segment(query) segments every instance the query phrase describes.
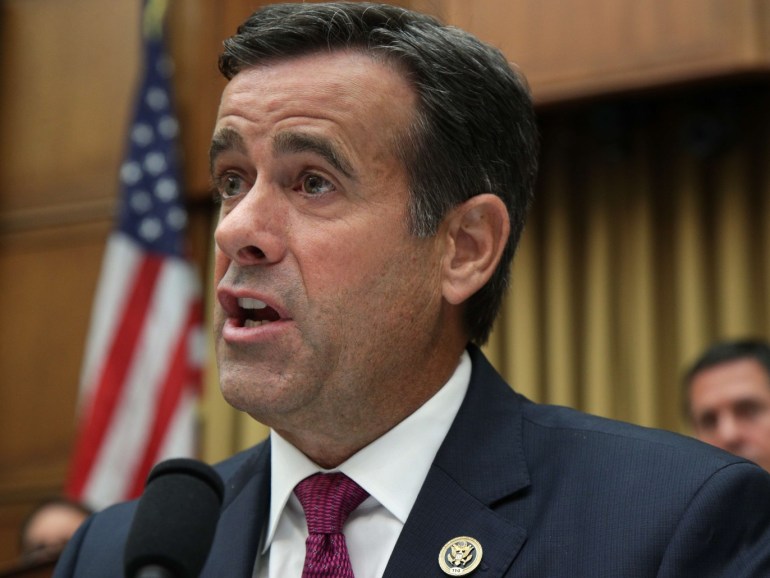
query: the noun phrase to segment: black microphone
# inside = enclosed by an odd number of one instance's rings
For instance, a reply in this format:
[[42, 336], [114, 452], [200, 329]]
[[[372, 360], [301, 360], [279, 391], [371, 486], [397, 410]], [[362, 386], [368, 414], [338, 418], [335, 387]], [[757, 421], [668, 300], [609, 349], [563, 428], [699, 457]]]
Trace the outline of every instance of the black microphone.
[[224, 490], [221, 478], [210, 466], [196, 460], [179, 458], [165, 461], [155, 466], [148, 477], [145, 490], [139, 501], [128, 537], [124, 554], [125, 578], [198, 578], [212, 544], [219, 516]]

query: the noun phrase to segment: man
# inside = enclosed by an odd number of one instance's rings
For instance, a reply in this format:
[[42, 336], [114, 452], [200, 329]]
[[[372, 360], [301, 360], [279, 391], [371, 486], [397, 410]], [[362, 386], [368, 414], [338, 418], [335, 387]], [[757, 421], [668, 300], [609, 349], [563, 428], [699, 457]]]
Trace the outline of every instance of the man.
[[[522, 229], [535, 178], [536, 128], [526, 84], [500, 53], [463, 32], [397, 7], [341, 3], [278, 5], [256, 12], [225, 45], [219, 68], [230, 81], [223, 93], [211, 148], [211, 172], [221, 203], [215, 270], [218, 304], [215, 323], [221, 388], [228, 402], [273, 428], [269, 441], [217, 466], [227, 486], [221, 517], [203, 576], [290, 578], [302, 576], [421, 577], [474, 574], [488, 578], [507, 576], [758, 576], [770, 573], [770, 476], [754, 465], [691, 439], [531, 403], [512, 391], [476, 348], [486, 340], [506, 289], [511, 258]], [[57, 576], [89, 576], [116, 573], [133, 505], [121, 505], [95, 517], [76, 537]], [[342, 528], [318, 530], [317, 511], [331, 508], [321, 496], [338, 485], [357, 498]], [[328, 545], [343, 570], [318, 574], [317, 558]], [[308, 480], [332, 480], [316, 494], [306, 491]]]
[[687, 372], [684, 379], [688, 403], [688, 412], [691, 419], [696, 437], [706, 442], [750, 460], [770, 471], [770, 345], [760, 340], [737, 340], [716, 343], [704, 352]]
[[20, 553], [22, 562], [33, 563], [56, 559], [64, 548], [68, 541], [91, 512], [86, 506], [63, 497], [55, 497], [40, 502], [25, 518], [20, 528]]

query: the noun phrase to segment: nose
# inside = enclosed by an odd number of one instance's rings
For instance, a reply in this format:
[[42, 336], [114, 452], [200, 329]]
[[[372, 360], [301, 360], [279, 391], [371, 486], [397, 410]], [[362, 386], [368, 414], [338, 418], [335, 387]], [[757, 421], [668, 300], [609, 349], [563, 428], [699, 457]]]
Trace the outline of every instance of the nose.
[[286, 206], [281, 194], [258, 181], [252, 188], [240, 198], [223, 201], [220, 211], [220, 217], [215, 232], [215, 241], [220, 251], [231, 261], [241, 266], [266, 265], [278, 262], [284, 257], [286, 251], [285, 236]]
[[740, 425], [733, 415], [728, 414], [722, 416], [719, 420], [718, 425], [714, 434], [716, 441], [715, 445], [717, 445], [721, 448], [734, 453], [738, 453], [743, 445], [743, 433]]

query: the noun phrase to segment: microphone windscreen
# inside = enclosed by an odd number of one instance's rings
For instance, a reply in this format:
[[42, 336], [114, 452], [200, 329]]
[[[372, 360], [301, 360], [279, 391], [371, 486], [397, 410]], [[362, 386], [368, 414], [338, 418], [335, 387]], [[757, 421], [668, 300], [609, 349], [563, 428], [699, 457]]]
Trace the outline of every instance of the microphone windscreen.
[[210, 466], [196, 460], [179, 458], [165, 461], [155, 466], [148, 477], [146, 488], [138, 504], [128, 537], [124, 554], [125, 574], [127, 578], [136, 578], [143, 568], [158, 566], [165, 569], [176, 578], [198, 578], [212, 544], [219, 516], [224, 490], [221, 478]]

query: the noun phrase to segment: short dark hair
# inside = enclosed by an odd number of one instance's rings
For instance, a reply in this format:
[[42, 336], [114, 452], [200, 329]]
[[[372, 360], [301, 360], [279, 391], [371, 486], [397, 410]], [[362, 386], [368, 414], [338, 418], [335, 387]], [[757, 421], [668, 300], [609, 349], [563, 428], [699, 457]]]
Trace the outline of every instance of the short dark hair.
[[689, 403], [689, 395], [691, 382], [697, 374], [707, 369], [729, 362], [744, 359], [752, 359], [758, 362], [764, 369], [770, 382], [770, 345], [766, 340], [749, 338], [745, 339], [720, 341], [713, 344], [700, 355], [685, 372], [683, 378], [683, 383], [685, 391], [685, 401], [686, 415], [690, 416]]
[[458, 28], [447, 26], [432, 17], [394, 6], [359, 2], [334, 2], [321, 4], [292, 3], [267, 6], [251, 15], [225, 43], [218, 68], [228, 80], [245, 68], [278, 59], [318, 52], [349, 49], [358, 50], [397, 66], [415, 89], [417, 100], [415, 120], [396, 145], [396, 153], [406, 168], [410, 184], [409, 229], [415, 236], [432, 236], [450, 209], [481, 193], [493, 193], [505, 201], [512, 228], [500, 264], [488, 283], [468, 300], [464, 321], [470, 339], [480, 345], [487, 340], [509, 284], [511, 262], [532, 200], [537, 171], [538, 135], [530, 93], [525, 78], [513, 69], [501, 52]]

